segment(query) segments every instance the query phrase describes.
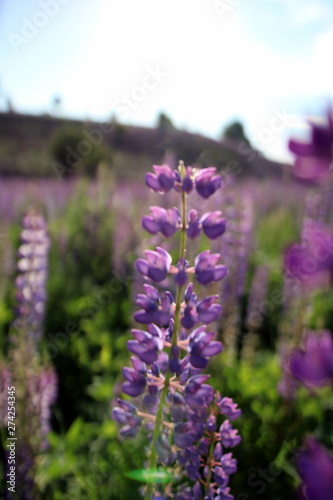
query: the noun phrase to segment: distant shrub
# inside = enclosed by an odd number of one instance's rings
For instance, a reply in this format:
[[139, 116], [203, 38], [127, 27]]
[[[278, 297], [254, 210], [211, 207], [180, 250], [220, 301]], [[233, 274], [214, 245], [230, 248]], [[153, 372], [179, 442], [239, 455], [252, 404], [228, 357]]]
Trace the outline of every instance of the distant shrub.
[[102, 160], [110, 164], [112, 160], [110, 151], [103, 143], [103, 137], [102, 132], [96, 129], [91, 130], [83, 130], [76, 126], [71, 126], [65, 125], [56, 130], [50, 140], [49, 145], [49, 150], [52, 157], [55, 160], [53, 166], [57, 171], [59, 175], [66, 177], [76, 174], [83, 174], [91, 177], [95, 176], [98, 165]]

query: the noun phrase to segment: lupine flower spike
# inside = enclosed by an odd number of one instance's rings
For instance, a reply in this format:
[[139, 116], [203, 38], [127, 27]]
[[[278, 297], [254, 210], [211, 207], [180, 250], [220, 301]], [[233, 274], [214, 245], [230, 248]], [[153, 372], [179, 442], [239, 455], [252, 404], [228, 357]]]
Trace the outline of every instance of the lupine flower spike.
[[[186, 261], [186, 238], [198, 238], [201, 231], [212, 240], [222, 235], [226, 229], [226, 222], [220, 211], [202, 214], [192, 209], [187, 216], [186, 203], [187, 197], [194, 189], [205, 201], [222, 186], [222, 181], [215, 168], [208, 168], [199, 171], [180, 162], [178, 170], [172, 170], [166, 165], [153, 167], [154, 173], [146, 174], [146, 184], [154, 191], [163, 194], [174, 189], [181, 197], [180, 210], [176, 207], [166, 209], [155, 206], [151, 207], [149, 215], [142, 217], [142, 227], [152, 234], [161, 233], [168, 238], [180, 231], [180, 250], [178, 260], [174, 261], [169, 253], [161, 247], [145, 251], [145, 258], [138, 258], [135, 269], [146, 279], [143, 292], [138, 294], [136, 300], [139, 309], [134, 313], [134, 319], [141, 326], [132, 330], [134, 339], [128, 341], [127, 347], [132, 355], [132, 366], [123, 368], [124, 381], [122, 389], [124, 393], [140, 402], [133, 404], [124, 399], [119, 399], [112, 412], [113, 417], [121, 426], [120, 434], [123, 438], [134, 437], [143, 425], [148, 429], [151, 441], [147, 465], [148, 471], [153, 472], [161, 465], [173, 470], [170, 482], [164, 487], [149, 482], [144, 492], [145, 500], [171, 498], [178, 500], [193, 499], [219, 499], [230, 500], [234, 498], [230, 493], [229, 476], [237, 470], [237, 461], [227, 449], [236, 446], [242, 440], [230, 422], [240, 417], [241, 412], [231, 399], [217, 394], [208, 383], [209, 375], [200, 372], [208, 366], [210, 358], [220, 353], [223, 348], [221, 342], [214, 340], [215, 332], [207, 326], [217, 321], [222, 309], [218, 295], [209, 295], [199, 300], [195, 292], [195, 281], [205, 286], [223, 279], [228, 273], [227, 267], [220, 262], [220, 255], [209, 250], [202, 252], [191, 262]], [[160, 292], [155, 285], [162, 283], [169, 275], [173, 276], [176, 287], [176, 297], [168, 291]]]

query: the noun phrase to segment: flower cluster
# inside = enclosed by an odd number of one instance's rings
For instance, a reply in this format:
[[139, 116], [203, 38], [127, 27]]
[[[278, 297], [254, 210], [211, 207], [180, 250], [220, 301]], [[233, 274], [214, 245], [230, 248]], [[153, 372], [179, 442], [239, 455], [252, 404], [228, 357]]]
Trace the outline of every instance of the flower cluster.
[[45, 220], [38, 212], [32, 210], [24, 216], [22, 223], [23, 229], [21, 233], [21, 244], [18, 250], [18, 262], [17, 266], [20, 274], [17, 276], [15, 284], [16, 288], [17, 316], [21, 324], [29, 324], [29, 331], [35, 338], [35, 340], [39, 340], [41, 336], [41, 330], [44, 317], [44, 312], [46, 297], [46, 292], [45, 285], [47, 277], [47, 258], [49, 247], [49, 238], [47, 234]]
[[46, 296], [46, 285], [49, 242], [45, 220], [40, 213], [32, 208], [23, 218], [21, 237], [21, 244], [18, 251], [18, 275], [16, 279], [16, 316], [10, 336], [11, 342], [9, 357], [8, 370], [2, 372], [10, 381], [15, 388], [18, 395], [17, 399], [16, 418], [17, 426], [20, 430], [20, 440], [17, 445], [17, 484], [23, 496], [29, 500], [35, 498], [35, 488], [32, 472], [35, 466], [37, 456], [48, 447], [47, 436], [50, 429], [51, 406], [55, 401], [57, 393], [57, 377], [53, 367], [41, 362], [38, 351], [43, 329], [43, 324]]
[[[217, 303], [218, 295], [211, 295], [198, 299], [191, 276], [202, 286], [222, 280], [227, 274], [227, 267], [218, 263], [221, 255], [205, 250], [194, 259], [193, 265], [186, 260], [186, 237], [196, 238], [202, 230], [208, 238], [214, 239], [223, 234], [226, 228], [226, 221], [221, 216], [221, 212], [206, 213], [200, 217], [195, 209], [186, 216], [186, 198], [194, 189], [204, 199], [209, 198], [222, 184], [221, 177], [215, 174], [215, 168], [209, 168], [198, 171], [181, 163], [177, 172], [166, 166], [154, 166], [154, 173], [146, 174], [146, 183], [154, 192], [165, 193], [174, 189], [181, 195], [181, 208], [164, 209], [153, 205], [150, 215], [143, 217], [142, 225], [151, 234], [161, 233], [166, 237], [170, 237], [180, 230], [180, 253], [178, 261], [174, 262], [170, 254], [161, 247], [145, 251], [145, 259], [139, 258], [136, 262], [136, 269], [148, 282], [143, 285], [144, 292], [137, 295], [136, 302], [140, 309], [134, 314], [135, 321], [145, 327], [132, 329], [134, 339], [128, 341], [127, 347], [132, 355], [132, 366], [123, 368], [124, 381], [122, 388], [126, 395], [137, 399], [140, 409], [126, 400], [118, 399], [118, 405], [112, 411], [113, 418], [121, 425], [120, 434], [124, 437], [134, 437], [144, 422], [151, 436], [151, 448], [148, 464], [149, 470], [155, 470], [157, 463], [173, 467], [175, 479], [162, 491], [160, 486], [149, 483], [145, 491], [145, 499], [172, 497], [179, 500], [190, 498], [222, 499], [229, 500], [233, 499], [228, 487], [229, 475], [236, 471], [237, 465], [231, 454], [223, 450], [236, 446], [242, 440], [230, 422], [240, 416], [241, 412], [230, 398], [219, 396], [207, 382], [209, 375], [200, 372], [207, 367], [210, 358], [220, 353], [223, 348], [222, 343], [214, 340], [215, 333], [206, 326], [217, 321], [221, 312], [221, 305]], [[164, 282], [168, 275], [173, 275], [177, 291], [175, 298], [169, 291], [160, 292], [154, 285]], [[188, 477], [192, 484], [184, 486], [184, 476]]]

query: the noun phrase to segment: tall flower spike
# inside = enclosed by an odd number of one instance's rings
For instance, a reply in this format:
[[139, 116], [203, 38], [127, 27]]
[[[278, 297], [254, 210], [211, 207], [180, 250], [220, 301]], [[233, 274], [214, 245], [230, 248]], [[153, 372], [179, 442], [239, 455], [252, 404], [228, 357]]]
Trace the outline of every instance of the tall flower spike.
[[[155, 206], [151, 207], [151, 214], [143, 217], [142, 225], [151, 234], [161, 233], [166, 237], [172, 236], [176, 231], [180, 231], [180, 250], [178, 258], [173, 265], [170, 254], [161, 247], [145, 251], [145, 259], [137, 259], [136, 269], [146, 278], [156, 283], [162, 283], [169, 274], [173, 274], [177, 290], [174, 298], [169, 291], [161, 292], [149, 283], [144, 284], [144, 293], [138, 293], [136, 299], [139, 310], [133, 314], [138, 323], [148, 325], [143, 329], [132, 329], [134, 339], [127, 341], [127, 348], [133, 354], [131, 367], [123, 368], [123, 392], [131, 397], [137, 398], [144, 410], [137, 410], [134, 405], [120, 399], [111, 416], [121, 425], [120, 433], [123, 438], [135, 436], [143, 424], [150, 433], [151, 441], [148, 468], [151, 472], [155, 471], [158, 464], [174, 467], [182, 484], [187, 480], [186, 486], [168, 485], [168, 496], [179, 500], [201, 498], [220, 500], [232, 499], [228, 485], [230, 475], [236, 471], [237, 463], [230, 453], [224, 454], [223, 447], [234, 447], [241, 439], [229, 421], [237, 418], [241, 412], [230, 398], [221, 398], [207, 382], [210, 376], [200, 371], [208, 366], [209, 359], [223, 351], [222, 343], [214, 340], [215, 331], [207, 331], [207, 325], [216, 321], [221, 313], [221, 305], [216, 303], [218, 295], [197, 298], [192, 281], [185, 289], [187, 279], [195, 273], [198, 283], [205, 285], [221, 280], [227, 273], [227, 267], [218, 263], [220, 255], [207, 250], [199, 254], [193, 263], [186, 260], [186, 237], [195, 238], [202, 232], [212, 240], [225, 233], [226, 223], [219, 211], [207, 213], [199, 217], [196, 210], [191, 210], [187, 219], [186, 212], [186, 197], [195, 189], [204, 199], [209, 197], [223, 184], [214, 167], [200, 171], [187, 167], [181, 162], [178, 171], [173, 171], [167, 166], [154, 166], [154, 173], [146, 174], [146, 182], [150, 188], [163, 194], [174, 188], [181, 198], [181, 208], [166, 209]], [[161, 487], [151, 482], [145, 488], [145, 500], [164, 498]], [[227, 418], [217, 431], [216, 414]]]

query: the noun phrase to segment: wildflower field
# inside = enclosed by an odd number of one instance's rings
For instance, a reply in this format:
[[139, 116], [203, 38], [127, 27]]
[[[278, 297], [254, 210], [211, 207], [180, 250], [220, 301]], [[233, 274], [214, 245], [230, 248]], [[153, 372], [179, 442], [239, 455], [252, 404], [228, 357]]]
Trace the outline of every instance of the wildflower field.
[[[0, 180], [0, 343], [1, 347], [0, 370], [2, 452], [0, 498], [21, 499], [213, 499], [217, 500], [288, 499], [328, 500], [333, 498], [333, 435], [333, 346], [331, 332], [333, 317], [333, 200], [328, 167], [332, 160], [332, 122], [329, 129], [316, 128], [306, 151], [291, 141], [300, 171], [303, 158], [312, 162], [304, 183], [287, 174], [284, 178], [238, 179], [212, 168], [196, 169], [180, 162], [177, 167], [147, 165], [147, 175], [119, 179], [102, 163], [95, 179], [77, 178], [4, 178]], [[327, 141], [327, 150], [318, 137], [320, 131]], [[15, 489], [10, 489], [13, 473]], [[327, 175], [320, 183], [316, 177]]]

